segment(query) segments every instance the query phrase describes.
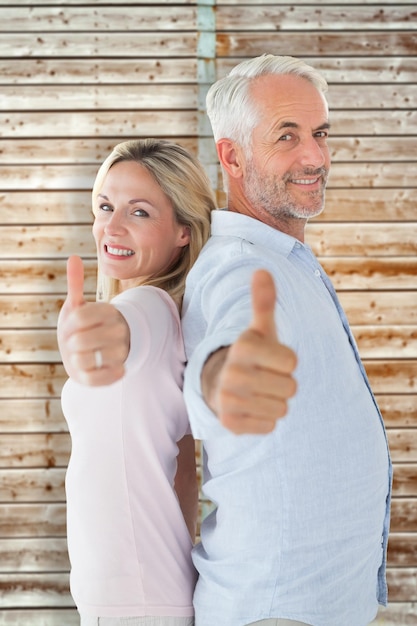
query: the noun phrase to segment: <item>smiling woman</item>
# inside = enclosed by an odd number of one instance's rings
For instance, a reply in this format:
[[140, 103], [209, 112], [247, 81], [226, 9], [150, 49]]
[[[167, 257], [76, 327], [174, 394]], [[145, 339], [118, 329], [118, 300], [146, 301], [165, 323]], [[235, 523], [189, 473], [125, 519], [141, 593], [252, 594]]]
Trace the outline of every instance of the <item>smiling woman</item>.
[[94, 220], [93, 231], [98, 253], [98, 292], [101, 302], [85, 303], [83, 292], [83, 265], [77, 256], [68, 262], [68, 296], [61, 310], [58, 326], [58, 339], [64, 365], [70, 377], [62, 390], [62, 406], [73, 444], [66, 478], [68, 547], [71, 563], [71, 592], [81, 616], [81, 626], [132, 624], [167, 626], [193, 626], [192, 596], [196, 577], [190, 556], [196, 530], [198, 488], [196, 477], [194, 440], [191, 435], [182, 393], [185, 358], [179, 313], [186, 276], [209, 234], [211, 210], [215, 209], [214, 197], [201, 164], [178, 144], [158, 140], [137, 140], [118, 144], [99, 169], [92, 193]]

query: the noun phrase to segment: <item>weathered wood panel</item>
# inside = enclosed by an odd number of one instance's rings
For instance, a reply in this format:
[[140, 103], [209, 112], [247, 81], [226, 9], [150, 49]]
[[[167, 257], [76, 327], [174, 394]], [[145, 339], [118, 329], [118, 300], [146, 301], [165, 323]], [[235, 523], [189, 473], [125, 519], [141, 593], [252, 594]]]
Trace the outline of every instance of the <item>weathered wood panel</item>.
[[198, 117], [196, 113], [191, 111], [160, 111], [157, 115], [152, 111], [122, 111], [111, 112], [54, 112], [53, 116], [48, 112], [8, 113], [0, 113], [0, 137], [13, 137], [17, 138], [26, 137], [42, 138], [53, 137], [90, 137], [94, 136], [109, 137], [119, 137], [120, 141], [136, 137], [153, 136], [174, 137], [188, 135], [196, 135], [198, 130]]
[[[339, 293], [339, 298], [350, 322], [353, 326], [360, 325], [405, 325], [417, 325], [417, 294], [413, 291], [396, 292], [394, 299], [390, 292], [345, 292]], [[5, 295], [0, 295], [0, 328], [6, 329], [11, 328], [20, 329], [31, 328], [48, 328], [55, 329], [58, 314], [64, 300], [63, 296], [59, 297], [52, 295], [33, 296], [21, 294]], [[90, 293], [89, 298], [93, 300], [94, 294]]]
[[[324, 221], [339, 222], [358, 222], [366, 218], [366, 222], [413, 221], [416, 216], [417, 193], [415, 189], [400, 188], [396, 189], [376, 188], [351, 188], [348, 193], [343, 189], [333, 188], [326, 191], [326, 209], [319, 217], [312, 220], [311, 224]], [[92, 223], [91, 204], [91, 190], [58, 190], [54, 191], [38, 190], [15, 191], [5, 190], [0, 193], [0, 201], [2, 209], [0, 219], [5, 224]], [[83, 159], [74, 147], [75, 156], [72, 163], [91, 162], [103, 152], [103, 158], [118, 141], [109, 143], [109, 150], [98, 146], [96, 153]], [[14, 155], [11, 159], [14, 163], [28, 163], [30, 155], [24, 160], [25, 148], [17, 146], [17, 150], [21, 151], [22, 157], [16, 159]], [[33, 157], [32, 164], [41, 162], [40, 149], [38, 154]], [[61, 160], [59, 156], [53, 161], [49, 155], [44, 161], [59, 163]], [[185, 140], [179, 141], [188, 148], [194, 150]], [[62, 160], [66, 162], [64, 147]], [[48, 140], [44, 140], [41, 145], [45, 145]], [[64, 144], [71, 143], [67, 139]]]
[[[80, 165], [75, 163], [71, 165], [57, 165], [53, 164], [41, 165], [11, 165], [2, 167], [2, 184], [4, 190], [33, 189], [57, 190], [62, 189], [75, 190], [90, 189], [98, 169], [96, 164], [92, 165]], [[342, 163], [334, 162], [328, 182], [330, 188], [371, 187], [411, 187], [415, 181], [415, 172], [412, 163], [408, 164], [392, 162], [388, 163]]]
[[[9, 398], [5, 397], [0, 399], [0, 433], [13, 432], [13, 433], [46, 432], [52, 433], [57, 432], [63, 432], [67, 430], [66, 424], [62, 414], [59, 397], [33, 397], [29, 398], [15, 397]], [[60, 381], [57, 393], [59, 395], [60, 387], [66, 379], [64, 370], [59, 372]], [[34, 396], [39, 395], [37, 388], [33, 387], [30, 392]], [[48, 376], [55, 376], [55, 371], [48, 372]]]
[[[40, 86], [2, 86], [2, 104], [3, 110], [18, 111], [44, 111], [67, 110], [71, 111], [92, 110], [113, 110], [122, 104], [124, 110], [150, 109], [195, 110], [197, 106], [197, 85], [182, 85], [139, 85], [133, 84], [127, 90], [125, 85], [113, 85], [111, 89], [105, 85], [80, 85], [74, 90], [74, 85], [61, 85], [57, 87], [52, 85]], [[380, 97], [384, 97], [383, 92]]]
[[[404, 222], [396, 224], [391, 224], [388, 230], [385, 224], [336, 224], [318, 223], [308, 225], [305, 238], [317, 256], [370, 257], [412, 256], [417, 254], [417, 222]], [[95, 258], [96, 248], [91, 231], [91, 225], [78, 225], [63, 227], [58, 225], [16, 226], [3, 226], [0, 231], [0, 258], [42, 258], [46, 256], [67, 258], [72, 253], [87, 257]], [[88, 216], [92, 215], [89, 209]]]
[[[155, 113], [148, 111], [126, 111], [122, 109], [114, 112], [81, 112], [73, 113], [56, 111], [53, 116], [45, 112], [0, 112], [0, 137], [31, 138], [76, 137], [119, 137], [120, 139], [147, 136], [182, 137], [186, 135], [195, 136], [198, 131], [198, 115], [191, 111], [160, 111]], [[348, 129], [350, 135], [374, 135], [383, 134], [399, 136], [417, 134], [417, 110], [396, 110], [389, 113], [375, 109], [370, 117], [369, 111], [332, 110], [331, 114], [332, 135], [346, 135]], [[209, 123], [205, 121], [205, 125], [200, 131], [210, 136]]]
[[342, 6], [327, 6], [322, 9], [318, 3], [302, 6], [282, 5], [268, 6], [262, 1], [254, 5], [240, 5], [237, 11], [235, 7], [223, 6], [222, 2], [217, 3], [216, 14], [216, 27], [218, 31], [232, 30], [241, 32], [252, 31], [255, 23], [257, 31], [268, 30], [280, 32], [287, 30], [295, 31], [304, 30], [321, 32], [326, 30], [337, 31], [367, 31], [368, 36], [372, 30], [397, 31], [408, 30], [417, 18], [417, 13], [415, 6], [377, 3], [373, 6], [369, 6], [363, 3], [350, 6], [348, 11]]
[[28, 57], [39, 58], [51, 57], [74, 58], [82, 57], [87, 58], [101, 57], [105, 58], [146, 57], [158, 58], [162, 57], [195, 57], [197, 52], [197, 35], [193, 32], [172, 33], [160, 31], [136, 33], [129, 32], [123, 33], [105, 33], [97, 31], [86, 37], [85, 33], [52, 33], [47, 31], [39, 33], [3, 33], [0, 39], [0, 57], [24, 58]]
[[149, 31], [195, 31], [197, 27], [197, 18], [195, 6], [165, 6], [163, 12], [159, 6], [130, 6], [128, 12], [122, 7], [102, 5], [99, 12], [89, 5], [84, 5], [70, 7], [63, 4], [55, 8], [51, 6], [35, 6], [34, 2], [32, 6], [14, 6], [0, 9], [0, 31], [22, 33], [65, 31], [69, 32], [124, 31], [144, 32]]
[[8, 610], [0, 610], [0, 626], [79, 626], [80, 620], [78, 612], [74, 609], [62, 609], [58, 607], [54, 609], [37, 609], [32, 607], [28, 609], [18, 609], [12, 608]]
[[7, 573], [16, 569], [22, 572], [40, 572], [44, 571], [55, 572], [69, 571], [69, 560], [67, 550], [67, 543], [65, 538], [24, 538], [11, 541], [6, 539], [0, 539], [0, 574]]
[[[366, 258], [344, 258], [324, 257], [320, 259], [326, 272], [331, 278], [336, 288], [341, 291], [348, 290], [414, 290], [416, 286], [417, 266], [417, 259], [410, 257]], [[49, 294], [53, 293], [66, 294], [66, 263], [62, 260], [42, 261], [34, 260], [30, 262], [24, 259], [22, 261], [2, 260], [0, 278], [0, 292], [22, 294]], [[84, 263], [86, 274], [86, 292], [94, 293], [95, 283], [95, 262], [87, 258]]]
[[216, 38], [216, 56], [256, 56], [262, 54], [267, 50], [273, 50], [278, 54], [282, 53], [300, 57], [317, 56], [371, 56], [414, 56], [417, 45], [417, 33], [413, 31], [373, 32], [364, 30], [353, 32], [333, 32], [329, 31], [309, 32], [307, 38], [305, 32], [272, 32], [268, 31], [244, 33], [238, 32], [219, 33]]
[[0, 531], [2, 539], [18, 539], [32, 537], [56, 537], [66, 538], [66, 507], [65, 503], [41, 503], [37, 504], [2, 504], [2, 515], [0, 518]]
[[19, 573], [17, 574], [0, 574], [0, 608], [4, 608], [20, 606], [42, 607], [48, 606], [73, 607], [74, 603], [69, 592], [69, 578], [68, 574], [53, 572], [54, 573], [28, 574]]
[[[395, 358], [399, 359], [412, 358], [417, 358], [417, 325], [411, 326], [353, 326], [352, 330], [355, 337], [362, 357], [374, 359], [386, 359]], [[7, 363], [47, 362], [52, 363], [60, 363], [60, 355], [58, 349], [55, 329], [35, 329], [25, 330], [17, 329], [0, 331], [0, 362]]]
[[212, 68], [220, 77], [238, 61], [268, 50], [301, 56], [323, 71], [330, 85], [332, 171], [326, 197], [326, 211], [309, 225], [309, 240], [336, 285], [355, 334], [386, 425], [394, 462], [394, 499], [389, 554], [390, 607], [380, 610], [378, 624], [404, 626], [417, 623], [416, 588], [417, 472], [416, 445], [417, 391], [416, 341], [417, 289], [415, 176], [417, 121], [415, 0], [385, 3], [367, 0], [353, 6], [351, 1], [275, 0], [218, 0], [215, 11], [189, 0], [146, 1], [66, 0], [22, 0], [18, 3], [0, 0], [0, 73], [3, 86], [0, 113], [0, 246], [2, 259], [0, 273], [0, 433], [5, 436], [6, 455], [0, 463], [0, 571], [9, 578], [0, 580], [0, 607], [6, 595], [9, 608], [0, 610], [0, 625], [57, 626], [79, 624], [72, 606], [67, 579], [57, 586], [51, 573], [67, 575], [68, 566], [65, 544], [65, 498], [63, 481], [70, 442], [58, 395], [67, 376], [59, 363], [54, 326], [66, 290], [65, 255], [78, 251], [86, 258], [87, 288], [94, 294], [95, 265], [91, 233], [90, 188], [98, 165], [117, 141], [136, 136], [167, 136], [181, 142], [203, 159], [214, 175], [217, 164], [209, 125], [202, 112], [205, 84]]
[[[61, 139], [46, 138], [41, 142], [35, 138], [18, 139], [14, 138], [0, 140], [0, 163], [18, 165], [29, 164], [69, 164], [80, 163], [97, 164], [97, 168], [114, 147], [122, 140], [118, 137], [104, 139], [97, 137], [93, 139], [89, 138], [67, 138], [64, 144]], [[196, 137], [175, 137], [176, 141], [195, 154], [197, 154], [198, 144]], [[203, 141], [203, 146], [206, 146], [207, 152], [213, 140], [208, 138]], [[391, 145], [387, 150], [387, 155], [390, 150], [395, 151], [395, 145]]]
[[138, 64], [137, 60], [125, 59], [65, 59], [45, 58], [47, 59], [0, 59], [0, 72], [2, 84], [43, 85], [51, 84], [56, 86], [58, 77], [60, 84], [109, 84], [115, 85], [121, 83], [125, 84], [150, 83], [186, 83], [195, 84], [195, 79], [197, 72], [197, 60], [193, 58], [171, 58], [152, 59], [142, 58]]
[[[132, 84], [127, 91], [125, 85], [113, 85], [110, 91], [106, 85], [79, 85], [75, 91], [72, 85], [18, 86], [2, 86], [2, 110], [18, 111], [93, 110], [113, 110], [116, 102], [122, 103], [124, 110], [150, 109], [161, 110], [171, 109], [176, 110], [197, 109], [198, 91], [195, 85]], [[372, 101], [378, 109], [408, 109], [417, 107], [417, 86], [396, 84], [392, 86], [376, 85], [372, 91]], [[334, 103], [343, 102], [343, 107], [351, 109], [368, 109], [370, 102], [369, 86], [364, 85], [356, 86], [354, 93], [350, 85], [333, 86], [327, 97], [331, 109]], [[410, 150], [416, 156], [416, 147], [410, 141]]]
[[[39, 502], [65, 502], [66, 497], [65, 492], [65, 477], [66, 467], [57, 469], [55, 468], [28, 468], [0, 469], [0, 502]], [[8, 542], [0, 539], [0, 568], [12, 570], [12, 567], [7, 567], [6, 560], [4, 554], [8, 549]]]

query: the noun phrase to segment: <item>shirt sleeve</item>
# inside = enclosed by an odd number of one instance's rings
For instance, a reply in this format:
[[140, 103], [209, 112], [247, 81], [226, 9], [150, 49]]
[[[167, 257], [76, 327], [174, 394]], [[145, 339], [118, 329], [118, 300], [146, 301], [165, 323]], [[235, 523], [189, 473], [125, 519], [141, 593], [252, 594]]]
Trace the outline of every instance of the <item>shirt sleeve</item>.
[[127, 371], [141, 367], [146, 363], [158, 362], [162, 352], [166, 347], [167, 342], [173, 342], [173, 348], [181, 356], [183, 352], [182, 338], [180, 332], [179, 316], [175, 305], [170, 296], [160, 289], [148, 286], [142, 286], [126, 290], [114, 298], [112, 303], [124, 317], [130, 329], [130, 348], [128, 357], [125, 363]]

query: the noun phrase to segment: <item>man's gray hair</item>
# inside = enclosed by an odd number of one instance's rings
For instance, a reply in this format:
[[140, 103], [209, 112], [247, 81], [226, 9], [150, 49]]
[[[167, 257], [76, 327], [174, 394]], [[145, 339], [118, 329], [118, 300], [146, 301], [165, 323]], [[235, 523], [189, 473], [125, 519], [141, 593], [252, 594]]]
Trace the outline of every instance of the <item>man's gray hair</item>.
[[328, 90], [327, 82], [320, 72], [300, 59], [289, 56], [277, 56], [270, 54], [263, 55], [243, 61], [232, 69], [227, 76], [220, 79], [211, 86], [207, 94], [206, 103], [207, 113], [211, 123], [215, 142], [224, 137], [235, 141], [245, 147], [250, 148], [250, 140], [252, 132], [258, 121], [258, 113], [250, 98], [249, 89], [252, 79], [259, 76], [270, 74], [283, 75], [290, 74], [302, 77], [309, 81], [323, 94]]

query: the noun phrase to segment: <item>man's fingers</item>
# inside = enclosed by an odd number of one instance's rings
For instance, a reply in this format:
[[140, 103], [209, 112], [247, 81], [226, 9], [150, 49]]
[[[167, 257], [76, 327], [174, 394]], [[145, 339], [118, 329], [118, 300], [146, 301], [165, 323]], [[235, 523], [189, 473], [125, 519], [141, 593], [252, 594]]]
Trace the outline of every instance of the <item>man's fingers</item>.
[[269, 272], [265, 270], [258, 270], [253, 273], [251, 290], [252, 294], [252, 306], [253, 316], [250, 328], [265, 337], [277, 339], [277, 332], [274, 315], [276, 300], [276, 291], [273, 278]]
[[70, 256], [67, 262], [67, 289], [68, 293], [67, 297], [67, 301], [72, 308], [75, 308], [84, 304], [85, 303], [84, 294], [84, 266], [81, 258], [77, 256]]

